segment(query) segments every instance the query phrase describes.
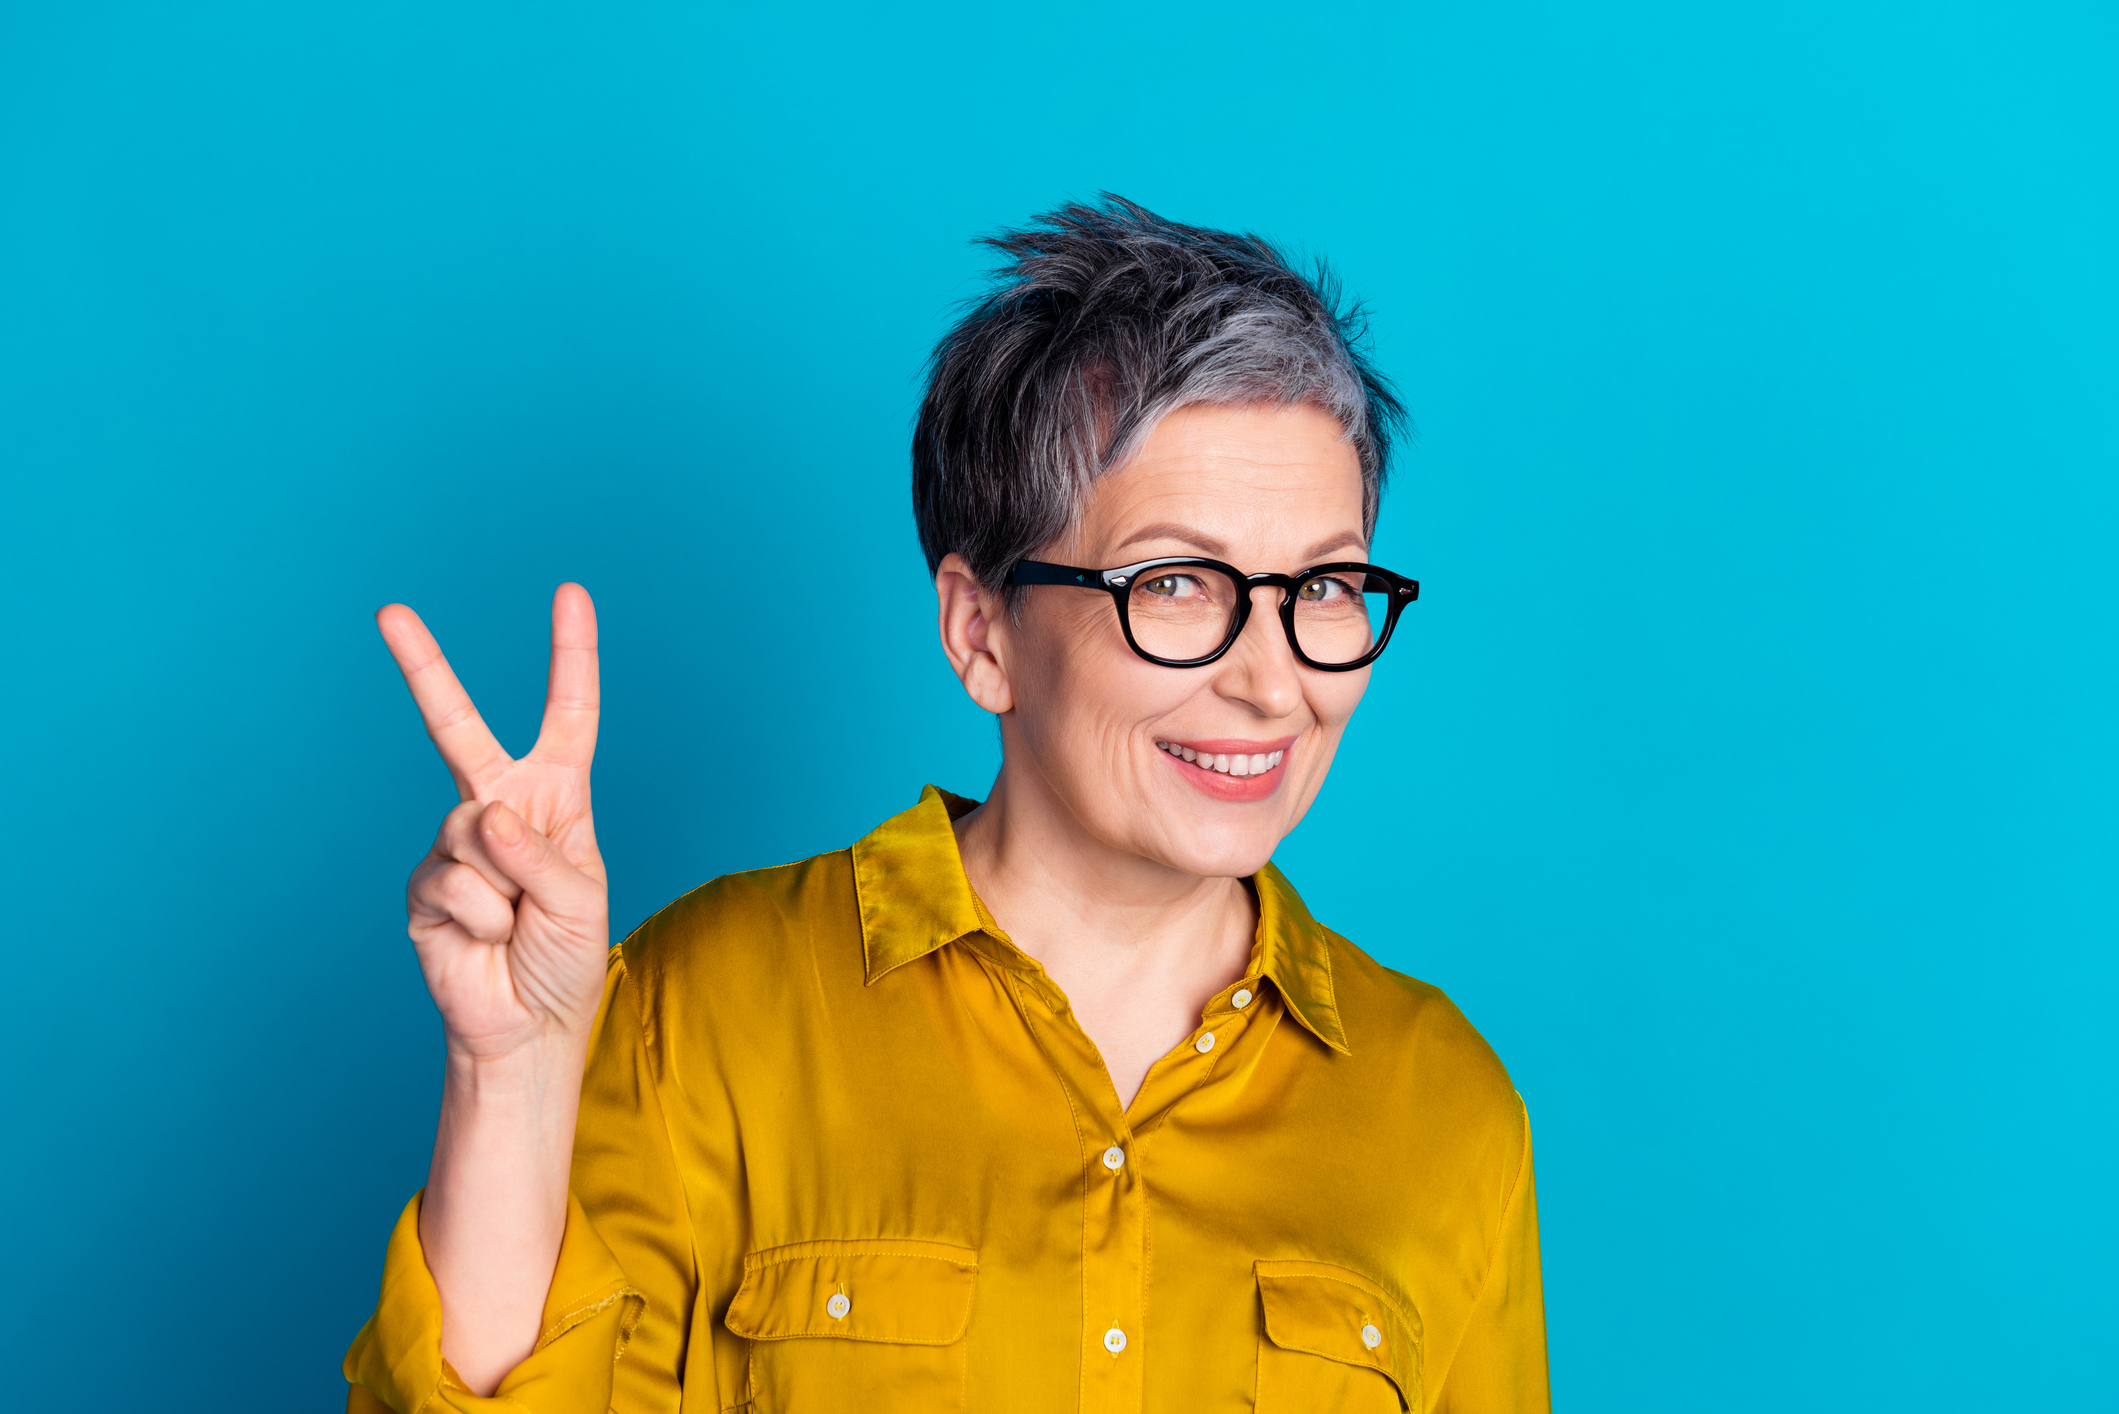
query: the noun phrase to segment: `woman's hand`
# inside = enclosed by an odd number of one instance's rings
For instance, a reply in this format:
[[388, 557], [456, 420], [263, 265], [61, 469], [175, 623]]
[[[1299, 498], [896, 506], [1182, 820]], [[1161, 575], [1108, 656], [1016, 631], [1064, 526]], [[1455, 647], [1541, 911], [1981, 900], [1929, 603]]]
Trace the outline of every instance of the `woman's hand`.
[[488, 1395], [534, 1348], [564, 1232], [569, 1170], [588, 1035], [603, 993], [608, 935], [607, 884], [591, 821], [589, 775], [599, 718], [595, 610], [582, 587], [567, 583], [554, 595], [548, 699], [539, 739], [527, 757], [512, 761], [493, 738], [419, 617], [401, 604], [381, 609], [377, 621], [463, 798], [408, 885], [409, 932], [446, 1031], [447, 1055], [435, 1149], [420, 1209], [419, 1240], [442, 1305], [441, 1352], [475, 1394]]
[[608, 940], [607, 884], [590, 813], [590, 771], [598, 725], [599, 698], [595, 611], [585, 589], [569, 583], [555, 593], [547, 700], [539, 739], [524, 759], [510, 759], [490, 732], [425, 626], [410, 608], [394, 603], [377, 613], [378, 625], [422, 713], [427, 728], [464, 801], [447, 815], [429, 856], [415, 869], [408, 887], [409, 930], [453, 1056], [490, 1062], [547, 1039], [585, 1038], [601, 998]]

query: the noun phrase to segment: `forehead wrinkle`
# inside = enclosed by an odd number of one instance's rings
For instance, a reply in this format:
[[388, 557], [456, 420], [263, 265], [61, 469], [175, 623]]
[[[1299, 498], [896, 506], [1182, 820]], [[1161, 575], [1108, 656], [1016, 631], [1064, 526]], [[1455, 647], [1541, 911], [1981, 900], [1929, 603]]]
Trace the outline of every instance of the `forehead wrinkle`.
[[[1203, 555], [1226, 559], [1232, 552], [1228, 541], [1183, 519], [1165, 518], [1136, 528], [1115, 543], [1110, 552], [1115, 555], [1138, 543], [1159, 540], [1173, 540], [1194, 547]], [[1357, 529], [1341, 528], [1327, 531], [1298, 557], [1305, 563], [1316, 563], [1331, 552], [1345, 547], [1365, 553], [1366, 541]], [[1164, 494], [1140, 498], [1150, 504], [1156, 500], [1186, 500], [1183, 496]]]
[[[1131, 460], [1096, 480], [1080, 518], [1066, 538], [1080, 553], [1106, 555], [1105, 564], [1124, 558], [1133, 546], [1159, 539], [1190, 547], [1202, 555], [1225, 560], [1263, 531], [1269, 544], [1288, 533], [1317, 535], [1316, 547], [1365, 545], [1358, 464], [1333, 427], [1329, 443], [1285, 424], [1285, 413], [1272, 413], [1268, 435], [1259, 435], [1256, 416], [1219, 409], [1185, 410], [1168, 417]], [[1287, 570], [1315, 561], [1325, 550], [1319, 547], [1276, 569]], [[1272, 554], [1297, 554], [1290, 546]]]

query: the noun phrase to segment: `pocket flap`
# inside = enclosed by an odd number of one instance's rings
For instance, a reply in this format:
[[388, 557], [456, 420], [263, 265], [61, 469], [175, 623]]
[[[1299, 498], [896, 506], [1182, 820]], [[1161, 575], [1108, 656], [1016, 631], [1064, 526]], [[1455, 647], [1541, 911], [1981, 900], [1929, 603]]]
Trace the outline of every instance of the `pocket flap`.
[[735, 1335], [758, 1341], [821, 1337], [913, 1345], [949, 1345], [962, 1338], [968, 1326], [978, 1268], [975, 1250], [947, 1244], [915, 1241], [832, 1241], [803, 1242], [746, 1255], [742, 1282], [724, 1322]]
[[1378, 1371], [1394, 1383], [1404, 1408], [1419, 1408], [1420, 1326], [1417, 1312], [1399, 1307], [1375, 1283], [1346, 1268], [1323, 1262], [1280, 1260], [1254, 1263], [1266, 1335], [1276, 1346]]

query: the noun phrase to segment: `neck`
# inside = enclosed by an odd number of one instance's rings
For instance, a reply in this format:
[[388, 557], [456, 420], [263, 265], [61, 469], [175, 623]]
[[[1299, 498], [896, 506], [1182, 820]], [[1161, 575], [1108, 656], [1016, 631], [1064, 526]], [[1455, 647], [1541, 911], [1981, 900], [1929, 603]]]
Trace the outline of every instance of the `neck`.
[[1207, 1000], [1244, 972], [1256, 927], [1256, 904], [1241, 879], [1194, 876], [1096, 839], [1033, 771], [1021, 768], [1013, 758], [1005, 762], [987, 802], [955, 824], [961, 854], [970, 883], [1012, 941], [1040, 964], [1067, 995], [1077, 1020], [1101, 1050], [1122, 1103], [1129, 1103], [1151, 1064], [1191, 1033]]

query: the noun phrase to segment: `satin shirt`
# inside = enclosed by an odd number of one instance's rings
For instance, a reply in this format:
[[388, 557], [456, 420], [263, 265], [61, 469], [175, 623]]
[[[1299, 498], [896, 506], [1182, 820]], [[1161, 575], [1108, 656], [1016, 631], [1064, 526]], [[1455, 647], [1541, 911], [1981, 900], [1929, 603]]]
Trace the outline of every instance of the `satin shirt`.
[[950, 822], [973, 804], [928, 788], [919, 803], [844, 852], [717, 880], [676, 901], [613, 950], [585, 1076], [565, 1233], [537, 1348], [488, 1399], [469, 1394], [440, 1355], [440, 1302], [418, 1244], [416, 1195], [389, 1240], [379, 1305], [346, 1357], [351, 1409], [722, 1414], [976, 1410], [1007, 1414], [1388, 1414], [1402, 1410], [1526, 1414], [1549, 1409], [1530, 1137], [1522, 1103], [1492, 1051], [1440, 991], [1384, 967], [1315, 920], [1272, 866], [1250, 880], [1260, 919], [1247, 971], [1209, 1001], [1188, 1039], [1154, 1065], [1126, 1107], [1059, 987], [1005, 935], [967, 882]]

